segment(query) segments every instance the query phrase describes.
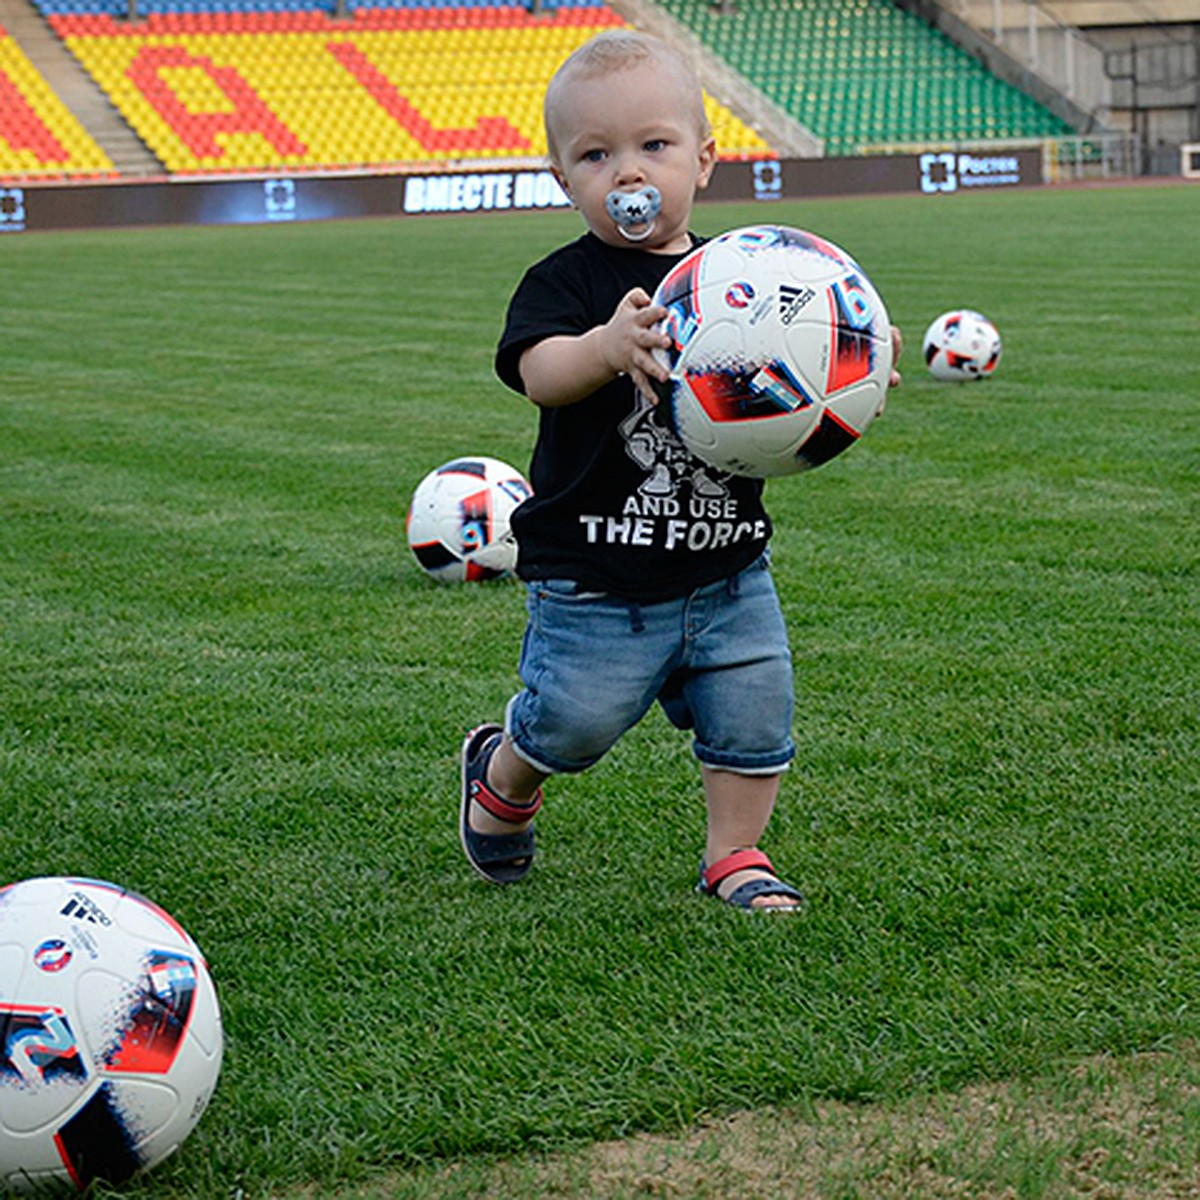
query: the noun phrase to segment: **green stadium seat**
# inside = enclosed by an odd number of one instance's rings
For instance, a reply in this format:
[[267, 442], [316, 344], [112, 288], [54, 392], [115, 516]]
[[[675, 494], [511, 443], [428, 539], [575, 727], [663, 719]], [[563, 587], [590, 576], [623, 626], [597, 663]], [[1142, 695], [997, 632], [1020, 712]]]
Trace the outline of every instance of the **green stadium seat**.
[[829, 154], [853, 153], [881, 144], [1056, 136], [1072, 131], [1036, 101], [989, 73], [978, 62], [920, 19], [886, 0], [744, 0], [733, 13], [720, 13], [709, 0], [658, 0], [662, 7], [699, 37], [708, 48], [749, 79], [782, 108], [826, 140]]

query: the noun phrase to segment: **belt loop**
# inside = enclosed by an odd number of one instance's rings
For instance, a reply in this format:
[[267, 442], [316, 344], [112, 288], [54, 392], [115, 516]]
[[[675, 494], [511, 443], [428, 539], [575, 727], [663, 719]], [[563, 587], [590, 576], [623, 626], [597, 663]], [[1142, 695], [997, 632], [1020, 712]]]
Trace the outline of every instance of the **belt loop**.
[[633, 633], [640, 633], [644, 631], [646, 627], [641, 607], [635, 602], [629, 602], [629, 610], [631, 629]]

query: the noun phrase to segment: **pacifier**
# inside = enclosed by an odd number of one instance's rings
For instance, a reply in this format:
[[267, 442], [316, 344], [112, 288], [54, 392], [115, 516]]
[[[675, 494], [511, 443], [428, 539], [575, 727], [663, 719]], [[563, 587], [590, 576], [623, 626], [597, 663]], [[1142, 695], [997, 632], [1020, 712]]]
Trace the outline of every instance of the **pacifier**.
[[[607, 213], [615, 223], [621, 236], [630, 241], [639, 242], [649, 237], [653, 230], [654, 222], [662, 207], [661, 193], [652, 184], [634, 192], [625, 192], [614, 190], [608, 193], [605, 203]], [[641, 227], [640, 232], [633, 232]]]

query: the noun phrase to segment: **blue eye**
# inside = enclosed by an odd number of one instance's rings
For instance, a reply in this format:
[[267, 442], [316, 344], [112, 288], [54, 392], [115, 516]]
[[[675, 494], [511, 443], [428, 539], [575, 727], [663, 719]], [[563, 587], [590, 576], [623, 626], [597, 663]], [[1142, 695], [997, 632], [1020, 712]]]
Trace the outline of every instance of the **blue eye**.
[[595, 163], [602, 161], [605, 156], [605, 151], [598, 149], [586, 151], [582, 156], [583, 161]]

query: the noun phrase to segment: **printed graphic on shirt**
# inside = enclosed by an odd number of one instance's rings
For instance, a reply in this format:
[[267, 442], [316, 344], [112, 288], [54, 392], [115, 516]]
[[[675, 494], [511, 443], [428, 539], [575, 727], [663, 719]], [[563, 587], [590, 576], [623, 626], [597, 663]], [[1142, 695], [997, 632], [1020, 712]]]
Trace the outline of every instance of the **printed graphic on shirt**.
[[624, 499], [620, 515], [584, 514], [580, 517], [587, 543], [697, 551], [722, 549], [742, 541], [763, 538], [767, 533], [764, 518], [749, 520], [739, 516], [739, 502], [728, 486], [730, 476], [698, 461], [658, 419], [654, 406], [639, 393], [633, 410], [619, 427], [628, 456], [645, 474], [637, 488]]

